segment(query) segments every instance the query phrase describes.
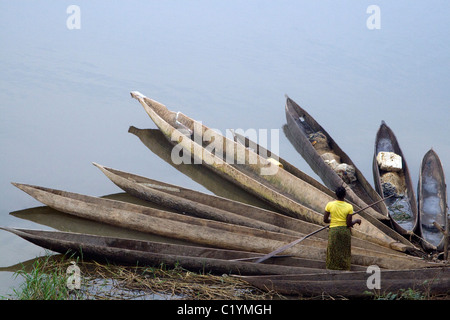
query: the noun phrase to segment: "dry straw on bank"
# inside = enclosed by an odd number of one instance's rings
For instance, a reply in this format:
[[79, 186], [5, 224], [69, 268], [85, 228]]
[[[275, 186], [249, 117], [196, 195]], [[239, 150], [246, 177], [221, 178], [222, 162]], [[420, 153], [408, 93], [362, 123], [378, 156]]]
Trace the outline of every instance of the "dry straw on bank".
[[[48, 256], [36, 259], [33, 264], [16, 272], [16, 276], [21, 276], [25, 279], [19, 290], [14, 290], [15, 296], [7, 297], [14, 299], [93, 299], [97, 300], [112, 299], [124, 300], [131, 299], [169, 299], [230, 300], [278, 299], [283, 298], [275, 293], [267, 293], [253, 287], [238, 278], [226, 275], [218, 275], [195, 273], [186, 270], [178, 266], [174, 268], [169, 268], [163, 265], [157, 267], [123, 266], [111, 264], [103, 264], [93, 261], [80, 261], [76, 259], [67, 259], [63, 256]], [[65, 270], [75, 262], [80, 269], [81, 279], [81, 289], [68, 291], [66, 285], [68, 277]], [[34, 289], [41, 286], [50, 281], [49, 291], [55, 293], [42, 295], [40, 291]], [[39, 280], [39, 286], [33, 285]]]

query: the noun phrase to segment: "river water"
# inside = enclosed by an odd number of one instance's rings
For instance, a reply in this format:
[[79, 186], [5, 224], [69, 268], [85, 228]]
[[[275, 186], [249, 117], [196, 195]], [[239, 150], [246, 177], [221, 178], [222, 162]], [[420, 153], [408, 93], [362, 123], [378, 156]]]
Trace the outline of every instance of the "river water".
[[[371, 169], [375, 136], [382, 119], [392, 128], [399, 141], [416, 185], [421, 158], [432, 146], [441, 158], [447, 177], [450, 177], [449, 112], [450, 43], [448, 39], [450, 4], [444, 1], [268, 1], [263, 0], [187, 1], [31, 1], [0, 1], [0, 147], [0, 226], [40, 229], [58, 229], [115, 234], [122, 231], [83, 221], [63, 219], [63, 227], [56, 225], [59, 215], [53, 212], [54, 219], [48, 219], [47, 208], [29, 210], [42, 205], [9, 183], [20, 182], [97, 196], [121, 193], [91, 162], [206, 192], [238, 197], [242, 194], [208, 173], [190, 174], [165, 161], [162, 155], [150, 150], [128, 131], [130, 125], [143, 129], [156, 128], [138, 102], [130, 97], [129, 91], [136, 90], [224, 133], [229, 129], [280, 129], [279, 141], [273, 142], [281, 156], [319, 180], [283, 134], [285, 93], [304, 107], [333, 137], [340, 146], [353, 160], [369, 181], [373, 180]], [[42, 255], [44, 250], [4, 231], [0, 231], [0, 268], [0, 295], [6, 295], [18, 283], [9, 267]], [[39, 216], [33, 220], [10, 212], [30, 210]], [[126, 236], [143, 236], [131, 233], [120, 233]]]

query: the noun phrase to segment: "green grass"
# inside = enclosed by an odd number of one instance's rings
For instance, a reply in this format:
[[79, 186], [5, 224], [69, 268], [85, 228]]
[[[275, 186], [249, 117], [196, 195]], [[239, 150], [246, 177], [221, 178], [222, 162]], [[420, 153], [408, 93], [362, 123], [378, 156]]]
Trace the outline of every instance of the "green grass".
[[2, 297], [4, 298], [18, 300], [66, 300], [71, 298], [72, 293], [67, 286], [67, 282], [69, 275], [66, 274], [65, 269], [58, 268], [58, 262], [53, 259], [52, 260], [50, 255], [46, 255], [43, 259], [37, 259], [33, 264], [29, 272], [23, 265], [21, 270], [16, 271], [14, 275], [15, 278], [22, 277], [23, 281], [18, 289], [13, 289], [13, 294], [8, 297]]
[[427, 298], [426, 294], [420, 291], [411, 289], [412, 288], [407, 288], [409, 289], [401, 289], [397, 292], [396, 293], [390, 292], [383, 296], [378, 297], [376, 300], [423, 300], [427, 299]]
[[407, 289], [400, 289], [399, 291], [395, 292], [386, 292], [382, 294], [376, 294], [372, 292], [366, 291], [365, 293], [374, 300], [426, 300], [430, 298], [426, 293], [419, 290], [409, 288]]

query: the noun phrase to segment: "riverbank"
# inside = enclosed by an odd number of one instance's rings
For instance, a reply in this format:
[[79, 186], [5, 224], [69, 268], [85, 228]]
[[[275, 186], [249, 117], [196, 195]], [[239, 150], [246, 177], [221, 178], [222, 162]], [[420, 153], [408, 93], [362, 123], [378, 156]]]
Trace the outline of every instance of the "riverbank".
[[[197, 273], [186, 270], [179, 266], [172, 268], [162, 265], [154, 267], [142, 266], [127, 266], [91, 261], [83, 261], [78, 258], [68, 257], [61, 255], [54, 255], [50, 254], [37, 258], [31, 264], [25, 265], [14, 273], [15, 277], [19, 277], [24, 280], [19, 287], [13, 289], [13, 293], [0, 298], [11, 300], [293, 300], [347, 300], [344, 296], [334, 297], [325, 294], [315, 297], [300, 297], [284, 296], [272, 291], [266, 292], [252, 286], [239, 278], [228, 275], [218, 275]], [[397, 292], [386, 292], [378, 294], [368, 294], [367, 300], [450, 300], [450, 295], [431, 296], [425, 292], [418, 291], [413, 288], [406, 288]]]
[[[47, 255], [36, 259], [30, 264], [15, 272], [13, 276], [24, 278], [21, 286], [13, 289], [13, 293], [2, 297], [3, 299], [24, 300], [180, 300], [258, 300], [285, 299], [276, 293], [267, 293], [251, 286], [244, 281], [232, 276], [195, 273], [184, 269], [180, 266], [172, 268], [162, 265], [156, 267], [138, 266], [125, 266], [93, 261], [83, 261], [77, 258], [67, 258], [62, 255]], [[75, 277], [76, 273], [68, 271], [77, 269], [79, 280], [78, 286]]]

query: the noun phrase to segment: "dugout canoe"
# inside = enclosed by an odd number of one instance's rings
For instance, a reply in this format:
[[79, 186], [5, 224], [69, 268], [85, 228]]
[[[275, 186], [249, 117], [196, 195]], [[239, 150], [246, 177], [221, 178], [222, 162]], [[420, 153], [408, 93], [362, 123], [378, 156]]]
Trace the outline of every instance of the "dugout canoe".
[[[169, 208], [173, 209], [181, 213], [188, 213], [197, 217], [269, 231], [299, 236], [302, 234], [295, 231], [272, 223], [263, 221], [253, 216], [252, 213], [257, 214], [263, 212], [267, 218], [269, 211], [223, 198], [214, 196], [151, 179], [126, 172], [106, 167], [96, 163], [92, 163], [98, 168], [116, 185], [126, 192], [138, 198]], [[274, 213], [275, 216], [284, 217], [280, 214]]]
[[[139, 101], [147, 113], [165, 136], [175, 147], [172, 153], [174, 155], [183, 154], [183, 163], [201, 164], [236, 185], [273, 205], [286, 214], [318, 224], [323, 224], [322, 215], [317, 212], [323, 210], [321, 200], [325, 201], [332, 198], [308, 183], [291, 175], [281, 168], [235, 142], [212, 130], [199, 122], [192, 119], [179, 112], [170, 111], [164, 105], [137, 92], [131, 92], [132, 97]], [[210, 147], [207, 143], [211, 136], [215, 138], [216, 144]], [[296, 190], [300, 188], [303, 192]]]
[[[416, 247], [411, 242], [398, 233], [385, 223], [386, 221], [381, 219], [377, 219], [374, 214], [366, 214], [365, 215], [363, 211], [362, 216], [366, 219], [385, 234], [396, 240], [401, 242], [411, 248]], [[277, 158], [281, 164], [287, 171], [296, 176], [309, 182], [314, 185], [325, 193], [327, 193], [332, 196], [335, 196], [334, 192], [307, 175], [285, 160], [275, 155], [274, 158]], [[236, 140], [238, 141], [248, 148], [252, 148], [254, 150], [259, 154], [261, 153], [264, 157], [269, 157], [273, 156], [272, 153], [248, 138], [241, 135], [233, 131]], [[292, 135], [286, 127], [285, 132], [289, 140]], [[350, 201], [354, 207], [357, 211], [358, 206]], [[413, 251], [418, 254], [422, 254], [418, 249]]]
[[418, 200], [419, 226], [419, 230], [422, 240], [422, 246], [427, 250], [434, 250], [443, 251], [444, 247], [444, 236], [433, 223], [435, 222], [442, 227], [443, 230], [448, 230], [448, 225], [447, 212], [448, 208], [447, 199], [447, 191], [444, 172], [439, 156], [432, 148], [423, 157], [420, 168], [417, 194]]
[[[156, 180], [110, 168], [94, 163], [110, 180], [127, 193], [136, 197], [177, 211], [181, 213], [185, 212], [200, 217], [228, 223], [236, 224], [268, 231], [284, 233], [290, 235], [299, 237], [317, 230], [317, 225], [287, 216], [283, 215], [279, 213], [225, 198], [207, 194]], [[367, 241], [353, 237], [351, 246], [394, 254], [398, 251]], [[321, 231], [316, 237], [327, 240], [327, 233]]]
[[260, 255], [250, 252], [216, 249], [210, 248], [131, 239], [68, 232], [48, 231], [8, 228], [0, 227], [28, 241], [46, 249], [69, 255], [75, 254], [80, 256], [84, 259], [113, 262], [130, 265], [151, 266], [159, 266], [163, 264], [170, 266], [179, 266], [192, 271], [206, 273], [210, 272], [219, 274], [228, 273], [245, 275], [280, 274], [287, 272], [292, 273], [324, 273], [321, 262], [310, 260], [284, 257], [274, 258], [266, 264], [257, 264], [250, 261], [237, 261], [234, 259], [256, 256]]
[[[14, 185], [41, 202], [59, 211], [99, 222], [118, 226], [129, 229], [185, 241], [201, 245], [225, 249], [250, 251], [262, 254], [272, 252], [297, 238], [291, 236], [260, 230], [182, 215], [175, 213], [113, 200], [105, 199], [58, 190], [35, 186], [14, 183]], [[352, 263], [358, 265], [377, 265], [383, 268], [399, 269], [430, 266], [430, 263], [418, 258], [405, 255], [383, 253], [360, 248], [362, 252], [352, 253]], [[303, 243], [287, 250], [283, 254], [309, 259], [325, 261], [326, 249], [322, 240], [309, 238]]]
[[[295, 143], [301, 155], [314, 171], [322, 180], [327, 187], [333, 190], [340, 186], [344, 186], [348, 192], [346, 199], [362, 208], [381, 199], [380, 195], [375, 191], [355, 164], [330, 135], [310, 114], [293, 100], [286, 95], [285, 111], [287, 123], [287, 127], [290, 132], [293, 139], [290, 143]], [[330, 152], [339, 157], [341, 163], [345, 163], [354, 167], [356, 180], [350, 183], [346, 183], [324, 159], [319, 153], [310, 141], [310, 135], [319, 133], [323, 133], [327, 139]], [[384, 221], [389, 219], [388, 212], [385, 204], [381, 202], [373, 207], [374, 211], [367, 211], [374, 217], [380, 220]]]
[[252, 140], [247, 136], [240, 134], [239, 130], [234, 130], [230, 129], [234, 139], [234, 141], [243, 145], [259, 155], [260, 156], [266, 159], [276, 159], [284, 170], [295, 176], [300, 179], [305, 181], [329, 196], [334, 197], [335, 193], [327, 187], [312, 177], [300, 170], [285, 159], [276, 154]]
[[430, 295], [445, 294], [450, 293], [450, 284], [449, 267], [437, 268], [417, 270], [406, 270], [400, 273], [389, 270], [381, 270], [379, 283], [377, 283], [377, 288], [369, 288], [367, 284], [376, 285], [375, 280], [371, 279], [372, 274], [365, 272], [351, 272], [336, 274], [336, 276], [323, 274], [299, 275], [262, 276], [249, 276], [239, 277], [254, 286], [267, 291], [275, 291], [283, 295], [310, 296], [319, 296], [328, 295], [333, 297], [360, 298], [369, 298], [390, 293], [397, 293], [402, 290], [411, 289]]
[[[416, 231], [418, 223], [418, 212], [416, 198], [408, 166], [406, 160], [395, 135], [391, 128], [383, 120], [376, 134], [373, 161], [373, 173], [375, 189], [382, 197], [390, 195], [383, 191], [382, 180], [382, 176], [386, 174], [392, 174], [393, 177], [397, 177], [398, 181], [397, 185], [402, 185], [402, 190], [398, 190], [404, 196], [400, 197], [395, 196], [390, 198], [385, 201], [391, 220], [393, 228], [399, 233], [405, 236], [412, 236]], [[383, 151], [386, 152], [392, 152], [402, 157], [402, 166], [401, 171], [394, 173], [382, 170], [379, 166], [377, 160], [378, 153]]]
[[[96, 234], [102, 236], [126, 238], [159, 242], [165, 242], [177, 244], [193, 244], [185, 241], [137, 231], [113, 225], [102, 223], [68, 214], [63, 213], [48, 206], [42, 205], [21, 210], [10, 212], [11, 216], [50, 228], [49, 230], [68, 231], [76, 233]], [[146, 202], [124, 192], [102, 196], [104, 198], [120, 201], [140, 204], [144, 206], [154, 207], [153, 204]]]
[[445, 264], [441, 264], [441, 265], [433, 268], [411, 269], [397, 270], [381, 269], [374, 266], [364, 270], [353, 270], [349, 272], [331, 273], [303, 274], [290, 274], [268, 275], [260, 275], [248, 277], [246, 276], [240, 277], [244, 279], [248, 278], [262, 280], [304, 281], [306, 280], [311, 281], [323, 281], [346, 280], [367, 280], [378, 271], [381, 278], [393, 280], [400, 279], [441, 279], [450, 278], [450, 267]]
[[[60, 190], [23, 184], [12, 183], [17, 187], [31, 196], [52, 208], [75, 216], [134, 230], [170, 238], [219, 247], [234, 249], [241, 249], [264, 246], [263, 241], [273, 241], [275, 245], [295, 240], [297, 237], [290, 235], [268, 231], [189, 216], [186, 211], [181, 214], [126, 202], [94, 197]], [[326, 248], [323, 239], [312, 239], [305, 243], [319, 247]], [[246, 246], [245, 241], [254, 241]], [[314, 247], [315, 254], [320, 253]]]
[[[183, 160], [205, 165], [214, 172], [264, 200], [269, 202], [286, 214], [320, 225], [324, 225], [322, 212], [324, 204], [335, 199], [306, 182], [296, 177], [277, 165], [267, 160], [236, 142], [225, 137], [179, 112], [170, 111], [162, 104], [145, 96], [138, 92], [134, 91], [130, 95], [139, 101], [147, 113], [169, 141], [174, 145], [173, 153], [180, 162], [179, 153], [183, 152]], [[385, 234], [362, 217], [363, 223], [355, 227], [353, 231], [355, 236], [392, 248], [399, 251], [416, 250], [408, 245], [398, 242]], [[208, 141], [214, 141], [214, 146], [204, 144], [203, 136], [209, 137]], [[224, 155], [227, 148], [235, 151]]]
[[211, 174], [211, 170], [204, 166], [187, 164], [182, 163], [178, 164], [173, 164], [171, 157], [171, 153], [173, 149], [173, 144], [168, 141], [160, 129], [143, 129], [132, 126], [131, 125], [127, 131], [135, 136], [151, 151], [175, 169], [201, 185], [216, 195], [227, 198], [272, 210], [277, 210], [273, 206], [257, 197], [240, 188], [236, 188], [235, 184], [215, 174]]

